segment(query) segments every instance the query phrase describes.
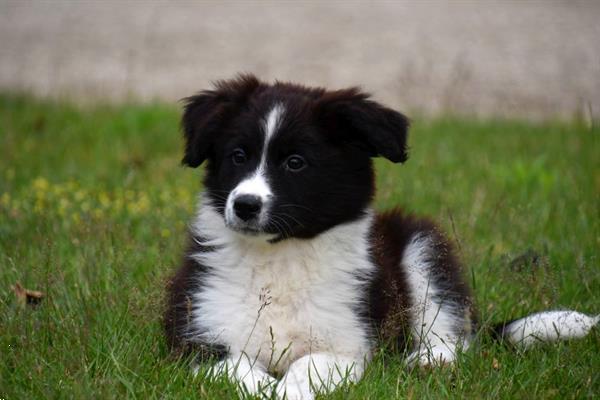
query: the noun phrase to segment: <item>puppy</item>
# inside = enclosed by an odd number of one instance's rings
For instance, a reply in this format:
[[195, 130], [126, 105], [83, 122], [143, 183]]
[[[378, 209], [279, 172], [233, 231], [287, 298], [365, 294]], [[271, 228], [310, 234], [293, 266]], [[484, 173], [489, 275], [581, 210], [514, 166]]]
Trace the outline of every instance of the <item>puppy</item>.
[[[255, 394], [275, 390], [278, 398], [312, 399], [316, 393], [331, 391], [344, 382], [358, 382], [374, 350], [381, 345], [407, 352], [409, 364], [425, 366], [452, 363], [458, 351], [467, 349], [476, 328], [471, 296], [450, 242], [433, 223], [396, 210], [377, 215], [370, 206], [375, 191], [372, 157], [383, 157], [397, 164], [406, 161], [409, 121], [404, 115], [378, 104], [357, 88], [333, 91], [285, 83], [266, 84], [247, 74], [187, 98], [182, 121], [185, 143], [184, 165], [196, 168], [206, 161], [205, 187], [191, 230], [189, 247], [181, 267], [169, 283], [165, 326], [168, 343], [175, 349], [196, 351], [202, 360], [212, 356], [219, 360], [212, 368], [213, 374], [224, 374], [238, 383], [243, 393]], [[600, 319], [565, 310], [537, 314], [498, 326], [498, 334], [511, 343], [527, 345], [536, 341], [584, 336]]]

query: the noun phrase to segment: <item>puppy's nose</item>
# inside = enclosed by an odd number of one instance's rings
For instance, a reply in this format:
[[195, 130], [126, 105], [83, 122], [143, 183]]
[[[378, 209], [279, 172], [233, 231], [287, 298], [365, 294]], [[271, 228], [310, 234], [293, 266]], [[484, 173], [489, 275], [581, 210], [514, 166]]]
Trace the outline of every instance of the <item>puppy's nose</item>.
[[237, 217], [244, 221], [247, 221], [255, 217], [260, 213], [262, 206], [262, 201], [260, 197], [253, 195], [241, 195], [235, 199], [233, 207]]

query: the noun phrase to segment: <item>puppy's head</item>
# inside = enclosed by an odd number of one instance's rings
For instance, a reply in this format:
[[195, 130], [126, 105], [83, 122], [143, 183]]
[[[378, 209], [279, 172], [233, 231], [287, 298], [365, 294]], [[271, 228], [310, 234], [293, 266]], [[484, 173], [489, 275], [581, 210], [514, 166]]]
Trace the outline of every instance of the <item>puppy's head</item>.
[[226, 225], [231, 229], [246, 235], [264, 235], [273, 241], [291, 237], [310, 238], [336, 225], [353, 220], [363, 215], [374, 191], [372, 157], [381, 156], [395, 162], [404, 162], [407, 158], [406, 144], [408, 121], [405, 116], [370, 100], [368, 95], [355, 88], [333, 91], [284, 83], [266, 84], [249, 75], [242, 75], [236, 79], [217, 83], [214, 90], [207, 90], [186, 99], [182, 122], [185, 140], [184, 164], [195, 168], [207, 160], [205, 186], [210, 203], [223, 217]]

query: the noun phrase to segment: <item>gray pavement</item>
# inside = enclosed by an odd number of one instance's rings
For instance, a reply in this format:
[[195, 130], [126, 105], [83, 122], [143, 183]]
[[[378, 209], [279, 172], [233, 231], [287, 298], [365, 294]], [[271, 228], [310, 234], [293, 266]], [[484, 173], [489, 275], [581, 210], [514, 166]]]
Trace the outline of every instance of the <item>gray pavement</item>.
[[80, 101], [141, 99], [173, 101], [207, 86], [211, 80], [230, 77], [239, 71], [253, 72], [265, 79], [290, 80], [331, 87], [359, 85], [374, 94], [375, 98], [400, 109], [427, 113], [452, 112], [480, 115], [505, 115], [532, 118], [571, 117], [578, 114], [600, 116], [600, 1], [372, 1], [253, 1], [220, 2], [78, 1], [0, 1], [0, 89], [29, 91], [39, 95], [74, 97]]

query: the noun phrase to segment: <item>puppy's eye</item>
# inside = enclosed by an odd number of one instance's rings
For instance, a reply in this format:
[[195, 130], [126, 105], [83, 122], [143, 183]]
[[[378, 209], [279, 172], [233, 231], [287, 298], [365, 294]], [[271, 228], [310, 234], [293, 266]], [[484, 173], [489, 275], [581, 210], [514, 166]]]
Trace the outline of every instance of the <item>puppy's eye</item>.
[[240, 149], [235, 149], [232, 154], [231, 156], [232, 162], [236, 165], [241, 165], [245, 163], [247, 159], [246, 155], [244, 151]]
[[290, 155], [285, 162], [285, 168], [290, 171], [295, 172], [302, 170], [306, 166], [306, 162], [301, 156], [297, 155]]

